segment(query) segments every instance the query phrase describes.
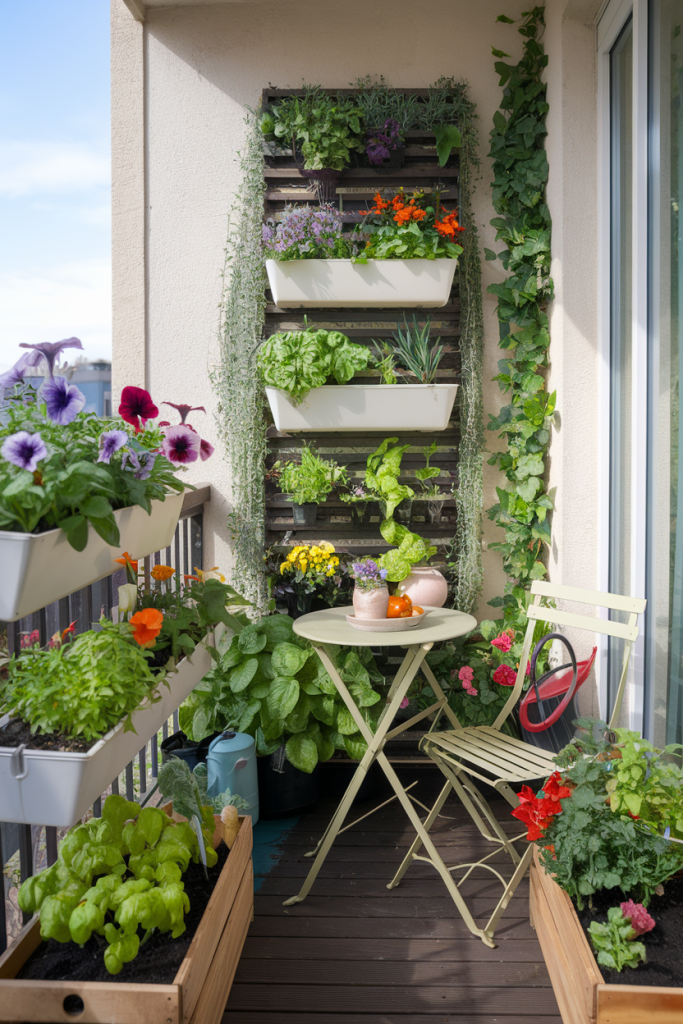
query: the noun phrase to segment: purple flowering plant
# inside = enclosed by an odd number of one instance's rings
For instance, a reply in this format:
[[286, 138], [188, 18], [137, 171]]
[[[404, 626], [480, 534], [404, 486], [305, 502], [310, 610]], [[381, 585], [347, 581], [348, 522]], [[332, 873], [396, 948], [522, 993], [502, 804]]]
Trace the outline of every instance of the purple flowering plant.
[[354, 255], [355, 250], [342, 235], [342, 217], [333, 206], [308, 207], [287, 205], [277, 221], [270, 219], [263, 225], [263, 243], [268, 257], [279, 260], [349, 258]]
[[371, 130], [366, 133], [366, 152], [369, 162], [375, 166], [380, 166], [390, 158], [392, 151], [404, 146], [404, 139], [399, 122], [392, 118], [388, 118], [381, 129]]
[[[83, 347], [77, 338], [29, 346], [12, 368], [0, 377], [0, 529], [34, 534], [61, 527], [73, 547], [80, 551], [87, 545], [89, 525], [112, 546], [119, 546], [120, 536], [114, 516], [115, 510], [137, 504], [151, 514], [151, 501], [184, 488], [175, 471], [193, 458], [174, 458], [163, 449], [171, 446], [159, 425], [150, 421], [137, 431], [129, 419], [105, 419], [84, 410], [86, 398], [58, 367], [58, 360], [64, 349]], [[199, 458], [201, 439], [188, 425], [172, 428], [190, 435], [184, 446]], [[36, 388], [24, 378], [45, 372], [44, 384]]]
[[349, 565], [347, 570], [350, 576], [354, 579], [356, 587], [362, 591], [368, 591], [378, 589], [386, 586], [387, 576], [387, 570], [381, 567], [376, 561], [371, 558], [366, 558], [354, 562]]

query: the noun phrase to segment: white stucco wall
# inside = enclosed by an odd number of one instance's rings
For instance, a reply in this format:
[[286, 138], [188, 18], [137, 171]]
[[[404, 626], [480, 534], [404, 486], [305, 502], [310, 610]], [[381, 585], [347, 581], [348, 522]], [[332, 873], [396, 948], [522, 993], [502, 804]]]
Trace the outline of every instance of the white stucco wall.
[[[479, 112], [482, 157], [488, 149], [488, 131], [501, 95], [490, 46], [518, 55], [523, 42], [510, 26], [495, 23], [501, 0], [425, 0], [418, 14], [408, 0], [337, 0], [333, 5], [315, 0], [285, 0], [148, 10], [144, 27], [135, 21], [122, 0], [112, 0], [114, 145], [114, 393], [127, 382], [148, 386], [155, 399], [207, 406], [193, 424], [215, 442], [214, 399], [207, 377], [217, 358], [218, 303], [227, 214], [237, 182], [236, 153], [241, 146], [245, 106], [257, 106], [263, 85], [298, 86], [304, 81], [344, 87], [370, 72], [397, 86], [424, 87], [444, 74], [466, 79]], [[552, 316], [553, 348], [552, 383], [560, 392], [561, 427], [553, 440], [552, 482], [559, 487], [551, 566], [553, 578], [588, 586], [595, 584], [595, 239], [595, 122], [594, 32], [584, 11], [576, 21], [565, 18], [566, 0], [549, 0], [546, 42], [552, 60], [549, 72], [551, 185], [548, 196], [554, 221], [554, 272], [557, 294]], [[215, 489], [207, 524], [207, 562], [228, 566], [230, 554], [226, 525], [228, 482], [219, 447], [211, 461], [193, 468], [190, 480], [209, 480]], [[500, 356], [494, 298], [485, 294], [486, 342], [484, 370], [486, 418], [506, 400], [492, 382]], [[479, 617], [491, 615], [485, 600], [503, 590], [500, 556], [485, 549], [496, 531], [485, 519], [484, 558], [486, 581]], [[497, 249], [490, 221], [489, 161], [484, 158], [475, 205], [482, 245]], [[495, 500], [496, 471], [486, 466], [486, 506]], [[502, 267], [483, 263], [484, 285], [503, 277]], [[507, 0], [504, 12], [513, 18], [528, 6], [522, 0]], [[145, 78], [145, 108], [140, 103], [140, 82]]]

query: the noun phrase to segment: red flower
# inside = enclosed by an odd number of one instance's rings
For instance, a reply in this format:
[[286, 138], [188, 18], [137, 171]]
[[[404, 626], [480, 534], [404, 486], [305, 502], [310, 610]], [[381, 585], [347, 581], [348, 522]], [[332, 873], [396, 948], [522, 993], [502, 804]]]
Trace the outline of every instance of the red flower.
[[493, 680], [500, 685], [511, 687], [515, 686], [516, 677], [516, 673], [513, 668], [505, 664], [500, 664], [493, 674]]
[[159, 410], [153, 402], [149, 393], [144, 389], [133, 386], [127, 386], [122, 390], [121, 401], [118, 411], [120, 416], [127, 422], [134, 426], [136, 432], [140, 432], [141, 428], [140, 421], [144, 424], [147, 420], [155, 418], [159, 415]]
[[545, 783], [542, 791], [544, 797], [536, 797], [530, 787], [524, 785], [518, 796], [521, 804], [510, 813], [526, 825], [528, 830], [527, 839], [532, 842], [541, 839], [552, 820], [562, 809], [560, 801], [571, 795], [571, 790], [561, 785], [561, 778], [558, 772], [554, 772]]

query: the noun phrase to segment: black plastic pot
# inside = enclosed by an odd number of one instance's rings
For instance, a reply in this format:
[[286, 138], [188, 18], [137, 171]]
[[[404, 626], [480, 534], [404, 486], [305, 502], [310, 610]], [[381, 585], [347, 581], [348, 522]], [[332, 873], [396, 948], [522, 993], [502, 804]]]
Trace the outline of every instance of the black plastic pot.
[[400, 146], [390, 151], [390, 156], [383, 161], [381, 165], [372, 165], [375, 172], [380, 174], [389, 170], [401, 169], [404, 165], [405, 161], [405, 146]]
[[[413, 504], [413, 498], [405, 498], [395, 508], [393, 514], [395, 521], [403, 525], [408, 526], [412, 520]], [[386, 503], [380, 501], [380, 506], [382, 511], [383, 517], [386, 518]]]
[[310, 502], [300, 505], [292, 504], [293, 516], [293, 522], [294, 526], [314, 526], [316, 522], [318, 508], [318, 504], [314, 502]]
[[260, 819], [277, 818], [303, 812], [315, 806], [320, 798], [320, 778], [319, 765], [309, 774], [301, 771], [293, 766], [284, 756], [284, 746], [272, 755], [257, 758]]
[[212, 741], [220, 733], [215, 733], [198, 743], [190, 742], [183, 731], [178, 731], [161, 742], [162, 763], [166, 763], [172, 755], [178, 757], [186, 762], [191, 770], [199, 763], [206, 762], [209, 746]]
[[303, 615], [313, 611], [326, 610], [329, 606], [323, 599], [312, 593], [298, 595], [289, 591], [286, 595], [288, 615], [293, 619], [296, 619]]
[[351, 519], [352, 524], [357, 527], [369, 524], [373, 515], [377, 515], [379, 508], [378, 502], [372, 501], [358, 502], [350, 503]]

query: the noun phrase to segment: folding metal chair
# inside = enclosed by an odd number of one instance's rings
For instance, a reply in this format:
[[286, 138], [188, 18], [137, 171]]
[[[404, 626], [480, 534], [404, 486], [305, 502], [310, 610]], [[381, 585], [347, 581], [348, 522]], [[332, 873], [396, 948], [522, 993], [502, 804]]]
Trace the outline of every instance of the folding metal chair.
[[[439, 766], [447, 781], [423, 824], [423, 830], [428, 833], [452, 790], [456, 793], [484, 838], [493, 845], [493, 851], [479, 861], [446, 865], [432, 843], [428, 843], [429, 857], [419, 854], [425, 840], [419, 833], [388, 888], [397, 886], [414, 860], [431, 863], [440, 873], [469, 930], [494, 949], [494, 930], [530, 864], [534, 844], [529, 843], [523, 855], [519, 855], [514, 844], [527, 835], [509, 837], [498, 823], [490, 807], [473, 782], [475, 778], [490, 785], [514, 807], [520, 802], [511, 785], [549, 776], [555, 769], [552, 754], [500, 731], [521, 695], [536, 623], [540, 620], [625, 640], [621, 677], [609, 727], [618, 720], [625, 688], [631, 648], [638, 635], [638, 617], [645, 609], [646, 599], [626, 597], [536, 581], [531, 588], [533, 600], [528, 609], [528, 624], [514, 688], [507, 702], [492, 726], [461, 727], [451, 709], [447, 706], [442, 709], [454, 727], [446, 731], [435, 731], [442, 711], [436, 716], [429, 732], [421, 742], [421, 748]], [[478, 868], [485, 869], [498, 879], [505, 890], [484, 928], [477, 925], [461, 893], [462, 883]], [[628, 613], [628, 622], [624, 623], [544, 606], [541, 599], [562, 600]], [[515, 870], [508, 881], [489, 862], [501, 849], [510, 856]], [[421, 669], [438, 695], [441, 690], [429, 667], [424, 662]], [[463, 868], [464, 875], [456, 881], [451, 873]]]

